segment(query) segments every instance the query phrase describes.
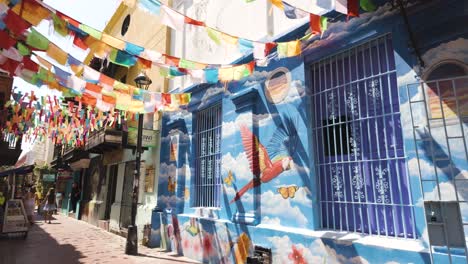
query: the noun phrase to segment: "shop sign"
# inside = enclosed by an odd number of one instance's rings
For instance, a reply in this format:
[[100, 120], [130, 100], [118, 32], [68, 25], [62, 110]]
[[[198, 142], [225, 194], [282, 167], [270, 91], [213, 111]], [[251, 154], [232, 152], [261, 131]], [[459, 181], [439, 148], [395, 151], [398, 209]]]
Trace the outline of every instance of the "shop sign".
[[44, 174], [43, 177], [43, 181], [46, 182], [54, 182], [55, 180], [55, 174]]
[[[142, 134], [142, 147], [156, 147], [157, 145], [157, 139], [159, 131], [155, 130], [153, 130], [143, 129]], [[127, 144], [131, 146], [136, 146], [137, 144], [137, 137], [138, 129], [134, 128], [128, 128], [128, 131]]]
[[154, 192], [154, 185], [155, 169], [153, 165], [151, 165], [147, 167], [145, 173], [145, 191], [146, 193], [150, 193]]
[[7, 201], [5, 210], [3, 228], [2, 232], [6, 233], [15, 232], [23, 232], [28, 231], [28, 223], [26, 213], [23, 204], [22, 200], [18, 200], [14, 199], [16, 200], [11, 200]]
[[58, 176], [58, 180], [65, 180], [70, 179], [72, 178], [71, 171], [65, 170], [63, 171], [59, 171]]

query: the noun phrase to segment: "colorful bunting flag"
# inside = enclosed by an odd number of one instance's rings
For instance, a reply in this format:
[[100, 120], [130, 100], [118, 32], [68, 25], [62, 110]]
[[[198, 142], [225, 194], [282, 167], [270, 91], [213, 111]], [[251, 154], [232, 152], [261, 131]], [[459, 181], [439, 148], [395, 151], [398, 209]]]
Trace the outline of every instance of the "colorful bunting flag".
[[7, 15], [3, 18], [3, 21], [10, 32], [14, 33], [16, 35], [20, 36], [27, 29], [31, 27], [31, 24], [24, 20], [10, 9], [7, 11]]
[[336, 11], [347, 15], [352, 17], [357, 16], [359, 16], [359, 5], [358, 1], [360, 0], [335, 0], [335, 9]]
[[302, 18], [307, 17], [308, 13], [287, 3], [283, 1], [284, 10], [285, 16], [291, 19], [298, 19]]
[[[153, 14], [158, 15], [160, 14], [161, 4], [159, 1], [155, 0], [139, 0], [138, 3], [139, 7]], [[133, 1], [129, 1], [127, 0], [126, 1], [127, 6], [131, 6], [135, 4], [134, 3], [130, 3]]]
[[31, 32], [28, 35], [26, 39], [26, 44], [30, 46], [39, 50], [43, 50], [44, 51], [48, 49], [49, 43], [50, 43], [48, 39], [38, 32], [33, 28], [31, 28]]
[[50, 11], [45, 8], [35, 0], [22, 0], [22, 4], [14, 6], [12, 10], [17, 14], [21, 16], [24, 20], [30, 23], [35, 26], [36, 26], [43, 20], [49, 17], [50, 15]]
[[185, 16], [179, 13], [165, 5], [164, 4], [161, 8], [161, 23], [177, 31], [183, 31], [185, 19]]

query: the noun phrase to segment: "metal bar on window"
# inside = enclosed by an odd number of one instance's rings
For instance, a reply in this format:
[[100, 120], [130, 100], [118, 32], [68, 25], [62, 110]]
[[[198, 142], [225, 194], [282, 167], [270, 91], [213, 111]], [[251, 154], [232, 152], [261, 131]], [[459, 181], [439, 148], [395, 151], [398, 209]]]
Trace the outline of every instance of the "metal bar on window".
[[[397, 93], [395, 84], [390, 81], [396, 71], [389, 61], [394, 51], [387, 48], [388, 35], [326, 58], [312, 64], [309, 68], [313, 90], [314, 114], [315, 118], [312, 130], [315, 134], [317, 147], [315, 151], [318, 180], [320, 184], [321, 224], [324, 228], [399, 237], [405, 237], [414, 230], [414, 216], [410, 228], [398, 226], [396, 221], [406, 224], [399, 216], [404, 216], [408, 211], [405, 207], [412, 206], [412, 202], [408, 205], [403, 204], [403, 198], [401, 192], [399, 202], [395, 199], [393, 191], [400, 188], [408, 193], [407, 186], [402, 186], [401, 179], [409, 180], [400, 169], [402, 158], [398, 150], [402, 148], [396, 125], [388, 126], [389, 122], [396, 124], [395, 117], [399, 112], [394, 110], [392, 97]], [[390, 111], [384, 111], [388, 101], [390, 101]], [[380, 130], [383, 130], [383, 139], [378, 137]], [[382, 46], [386, 46], [383, 54]], [[384, 99], [388, 93], [390, 98]], [[391, 147], [389, 141], [394, 141]]]

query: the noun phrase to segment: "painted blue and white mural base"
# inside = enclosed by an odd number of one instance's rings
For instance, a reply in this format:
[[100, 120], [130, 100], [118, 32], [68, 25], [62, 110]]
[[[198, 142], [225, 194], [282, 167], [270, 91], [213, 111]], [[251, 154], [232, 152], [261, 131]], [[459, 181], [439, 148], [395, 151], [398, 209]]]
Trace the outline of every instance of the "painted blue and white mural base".
[[[467, 263], [464, 237], [468, 237], [468, 212], [466, 202], [468, 179], [467, 149], [468, 127], [468, 29], [459, 27], [460, 21], [468, 21], [468, 12], [460, 1], [448, 1], [452, 4], [409, 4], [411, 24], [415, 29], [414, 35], [424, 40], [418, 50], [426, 64], [425, 68], [420, 67], [416, 54], [407, 48], [410, 38], [399, 9], [387, 2], [375, 11], [347, 21], [343, 19], [330, 24], [323, 36], [311, 40], [300, 57], [271, 60], [268, 66], [256, 68], [253, 75], [244, 80], [223, 85], [198, 85], [184, 90], [192, 93], [192, 100], [187, 110], [163, 115], [158, 204], [159, 209], [171, 211], [157, 220], [153, 219], [153, 229], [164, 235], [153, 240], [180, 254], [207, 263], [246, 263], [248, 257], [254, 257], [256, 246], [271, 251], [271, 261], [277, 263]], [[455, 207], [458, 217], [442, 213]], [[301, 33], [299, 29], [286, 37], [297, 38]], [[437, 235], [431, 226], [440, 225]], [[453, 27], [456, 32], [443, 31]], [[454, 229], [459, 236], [451, 236]]]

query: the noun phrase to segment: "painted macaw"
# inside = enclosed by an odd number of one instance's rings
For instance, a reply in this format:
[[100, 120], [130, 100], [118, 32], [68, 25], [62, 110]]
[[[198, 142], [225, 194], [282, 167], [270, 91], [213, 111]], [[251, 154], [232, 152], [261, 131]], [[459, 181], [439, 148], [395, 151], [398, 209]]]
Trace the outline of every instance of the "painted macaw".
[[[284, 157], [274, 162], [272, 162], [266, 148], [261, 144], [256, 136], [243, 124], [240, 129], [243, 145], [248, 157], [251, 170], [254, 175], [260, 175], [259, 180], [252, 180], [239, 190], [230, 202], [232, 203], [238, 200], [249, 190], [260, 185], [262, 183], [267, 183], [278, 176], [285, 171], [290, 170], [293, 165], [293, 160], [291, 156]], [[276, 132], [272, 139], [281, 139], [283, 144], [289, 141], [289, 135], [286, 133], [279, 133], [284, 137], [280, 137]], [[279, 151], [274, 151], [276, 155]], [[294, 127], [294, 132], [297, 134]]]

